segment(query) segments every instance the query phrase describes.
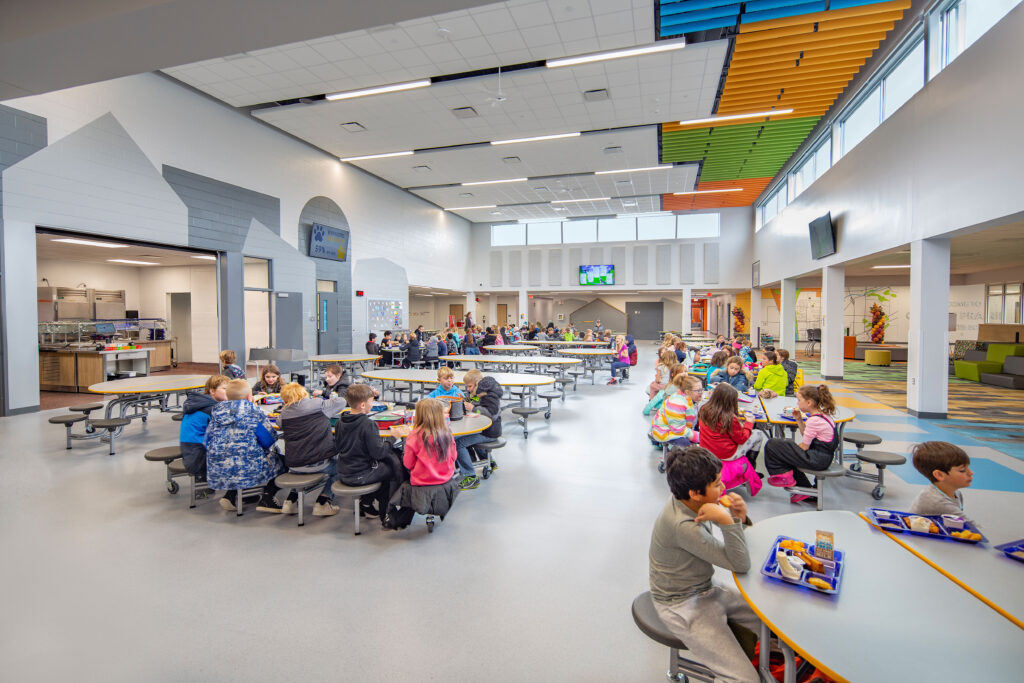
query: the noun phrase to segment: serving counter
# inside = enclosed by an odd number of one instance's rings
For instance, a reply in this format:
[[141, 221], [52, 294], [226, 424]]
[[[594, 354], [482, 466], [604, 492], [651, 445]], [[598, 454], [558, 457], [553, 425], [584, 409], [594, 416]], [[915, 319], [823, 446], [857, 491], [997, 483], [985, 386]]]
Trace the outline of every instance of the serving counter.
[[98, 351], [94, 348], [82, 348], [70, 347], [55, 349], [41, 347], [39, 353], [39, 367], [40, 389], [46, 391], [87, 392], [89, 386], [111, 379], [129, 376], [144, 376], [150, 374], [150, 358], [153, 348], [144, 348]]

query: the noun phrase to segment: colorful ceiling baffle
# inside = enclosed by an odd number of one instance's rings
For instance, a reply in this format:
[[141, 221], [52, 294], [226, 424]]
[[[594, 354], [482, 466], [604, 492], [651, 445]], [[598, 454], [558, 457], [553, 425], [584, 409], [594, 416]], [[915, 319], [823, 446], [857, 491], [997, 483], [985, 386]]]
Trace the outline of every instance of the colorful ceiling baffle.
[[726, 75], [719, 89], [715, 117], [792, 108], [791, 113], [725, 122], [720, 125], [665, 123], [661, 126], [662, 162], [700, 162], [702, 166], [694, 191], [743, 188], [734, 192], [684, 195], [663, 194], [663, 210], [686, 210], [751, 205], [770, 182], [912, 4], [910, 0], [818, 0], [754, 0], [740, 3], [720, 0], [660, 0], [659, 39], [685, 36], [692, 42], [730, 37], [734, 41]]

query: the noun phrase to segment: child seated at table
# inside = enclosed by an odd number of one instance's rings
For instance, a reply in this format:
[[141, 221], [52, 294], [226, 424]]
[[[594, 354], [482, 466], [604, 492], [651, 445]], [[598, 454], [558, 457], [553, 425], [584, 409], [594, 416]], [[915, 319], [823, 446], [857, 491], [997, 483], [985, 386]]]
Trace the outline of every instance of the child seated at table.
[[368, 340], [365, 345], [365, 350], [368, 355], [380, 355], [380, 345], [376, 342], [377, 334], [371, 332], [368, 336]]
[[221, 364], [221, 375], [228, 377], [230, 379], [244, 379], [246, 375], [244, 370], [236, 364], [237, 357], [236, 352], [230, 349], [226, 349], [219, 352], [219, 357]]
[[324, 379], [321, 388], [314, 391], [312, 396], [330, 400], [335, 397], [339, 397], [343, 395], [347, 389], [347, 385], [343, 384], [342, 379], [344, 371], [341, 365], [335, 364], [331, 364], [326, 367], [324, 373]]
[[[501, 408], [502, 388], [493, 377], [485, 376], [476, 368], [466, 372], [463, 378], [465, 388], [466, 400], [464, 406], [466, 413], [476, 412], [487, 416], [491, 421], [491, 425], [481, 433], [464, 435], [456, 438], [457, 460], [461, 476], [460, 490], [467, 490], [477, 488], [481, 482], [475, 474], [475, 470], [469, 451], [475, 444], [498, 438], [502, 435]], [[492, 471], [497, 469], [497, 462], [492, 460]]]
[[712, 376], [717, 370], [725, 368], [726, 361], [730, 358], [730, 354], [726, 351], [718, 350], [711, 357], [705, 378], [705, 387], [710, 387], [712, 383]]
[[[827, 385], [806, 385], [797, 390], [797, 407], [792, 414], [801, 435], [800, 444], [788, 439], [771, 438], [765, 445], [765, 465], [769, 474], [768, 483], [773, 486], [784, 487], [798, 486], [810, 488], [810, 482], [801, 469], [824, 470], [828, 468], [840, 443], [840, 435], [835, 423], [836, 405], [833, 397]], [[812, 498], [803, 494], [791, 494], [791, 503], [797, 503]]]
[[404, 444], [403, 464], [410, 474], [410, 485], [415, 486], [429, 486], [447, 483], [453, 478], [456, 463], [457, 451], [453, 435], [445, 420], [444, 410], [440, 401], [427, 397], [416, 403], [412, 429]]
[[[685, 643], [694, 658], [713, 672], [715, 680], [742, 683], [760, 683], [759, 675], [730, 630], [728, 620], [759, 633], [761, 622], [734, 587], [714, 580], [714, 565], [741, 574], [750, 570], [751, 563], [743, 531], [747, 511], [745, 501], [736, 494], [729, 494], [730, 508], [718, 504], [724, 490], [720, 474], [722, 463], [704, 448], [693, 446], [686, 449], [672, 448], [666, 458], [666, 477], [672, 495], [654, 524], [649, 551], [649, 583], [654, 606], [660, 619], [673, 634]], [[718, 526], [722, 541], [713, 531], [712, 523]]]
[[727, 358], [724, 368], [720, 368], [711, 373], [710, 380], [712, 384], [720, 382], [724, 382], [730, 385], [740, 392], [746, 392], [753, 377], [745, 371], [743, 367], [743, 360], [738, 356], [733, 355]]
[[674, 392], [667, 395], [652, 421], [649, 435], [652, 442], [685, 447], [699, 442], [699, 433], [695, 431], [697, 424], [697, 408], [703, 392], [699, 379], [688, 375], [684, 372], [676, 375], [672, 381]]
[[755, 464], [762, 446], [767, 440], [767, 435], [762, 431], [754, 429], [754, 420], [750, 413], [740, 416], [737, 392], [723, 383], [715, 387], [708, 400], [701, 408], [699, 414], [699, 428], [701, 435], [701, 445], [721, 460], [726, 461], [735, 460], [745, 456], [751, 464]]
[[788, 350], [784, 349], [776, 349], [775, 352], [779, 359], [780, 364], [786, 372], [787, 376], [787, 383], [785, 396], [795, 396], [795, 388], [794, 383], [796, 379], [798, 368], [798, 364], [790, 359], [790, 354]]
[[[283, 458], [285, 466], [293, 473], [327, 473], [327, 478], [322, 489], [313, 506], [313, 516], [331, 516], [338, 513], [339, 507], [332, 504], [334, 495], [331, 489], [337, 470], [331, 423], [331, 418], [337, 418], [346, 405], [346, 400], [338, 396], [325, 400], [311, 397], [303, 385], [293, 382], [284, 386], [280, 392], [283, 404], [280, 414], [280, 426], [284, 436], [285, 448]], [[292, 490], [282, 505], [282, 514], [296, 514], [298, 510], [298, 493]]]
[[761, 396], [767, 398], [773, 398], [785, 394], [788, 379], [785, 368], [780, 364], [776, 351], [766, 350], [765, 355], [766, 364], [757, 373], [754, 388], [759, 391]]
[[281, 513], [281, 506], [273, 499], [278, 490], [274, 478], [284, 470], [277, 456], [269, 451], [277, 437], [268, 417], [252, 401], [251, 386], [243, 379], [236, 379], [226, 383], [226, 400], [217, 404], [213, 409], [205, 438], [208, 483], [211, 489], [226, 491], [220, 502], [222, 509], [232, 511], [236, 509], [237, 490], [264, 487], [256, 507], [259, 512]]
[[401, 347], [406, 353], [406, 357], [404, 363], [404, 367], [408, 368], [413, 366], [413, 364], [418, 364], [422, 359], [423, 351], [418, 337], [415, 332], [409, 334], [408, 341]]
[[675, 353], [670, 349], [662, 349], [655, 370], [655, 378], [649, 386], [649, 399], [652, 399], [660, 391], [665, 390], [668, 385], [671, 378], [671, 371], [677, 364]]
[[453, 369], [442, 365], [437, 371], [438, 386], [434, 388], [434, 390], [428, 394], [427, 398], [448, 397], [463, 397], [462, 391], [454, 385], [455, 379]]
[[194, 476], [197, 482], [205, 482], [207, 477], [207, 455], [204, 442], [212, 410], [218, 403], [227, 400], [226, 387], [230, 379], [222, 375], [213, 375], [207, 381], [202, 393], [189, 393], [182, 407], [183, 416], [181, 421], [179, 435], [179, 444], [184, 466], [189, 473]]
[[377, 492], [364, 497], [360, 502], [363, 515], [377, 517], [383, 514], [391, 496], [402, 482], [403, 474], [401, 463], [390, 443], [383, 441], [376, 424], [369, 416], [374, 400], [374, 391], [368, 384], [357, 383], [349, 386], [346, 392], [346, 398], [350, 411], [342, 415], [335, 428], [335, 450], [338, 455], [338, 476], [343, 485], [360, 486], [377, 482], [382, 483]]
[[947, 442], [937, 441], [927, 441], [914, 446], [912, 453], [913, 466], [930, 481], [929, 486], [919, 493], [910, 506], [909, 512], [920, 515], [934, 515], [949, 514], [963, 516], [964, 508], [962, 489], [971, 486], [973, 474], [970, 468], [970, 458], [963, 449]]
[[268, 364], [261, 369], [261, 378], [253, 388], [253, 394], [279, 394], [282, 388], [281, 377], [281, 371], [276, 365]]
[[616, 355], [612, 361], [610, 368], [611, 378], [607, 384], [612, 385], [616, 384], [620, 381], [616, 376], [620, 368], [623, 372], [623, 380], [627, 376], [626, 374], [630, 365], [629, 350], [623, 335], [617, 335], [615, 339], [613, 350], [616, 350]]

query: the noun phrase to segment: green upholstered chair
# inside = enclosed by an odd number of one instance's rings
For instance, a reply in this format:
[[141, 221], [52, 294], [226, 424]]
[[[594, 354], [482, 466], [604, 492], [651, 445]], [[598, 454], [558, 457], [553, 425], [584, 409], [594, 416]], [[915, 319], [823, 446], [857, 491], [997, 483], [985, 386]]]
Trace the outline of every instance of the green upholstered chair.
[[[1005, 358], [1010, 355], [1024, 355], [1024, 344], [996, 343], [989, 343], [986, 351], [984, 360], [967, 359], [954, 361], [954, 368], [955, 376], [959, 378], [979, 382], [981, 373], [1001, 373]], [[968, 351], [964, 356], [969, 358], [973, 353]]]

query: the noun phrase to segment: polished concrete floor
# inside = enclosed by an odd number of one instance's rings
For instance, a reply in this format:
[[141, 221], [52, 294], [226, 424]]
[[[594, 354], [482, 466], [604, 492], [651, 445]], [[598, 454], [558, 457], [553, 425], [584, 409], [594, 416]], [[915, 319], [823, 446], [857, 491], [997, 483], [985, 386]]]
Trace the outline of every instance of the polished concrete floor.
[[[517, 427], [506, 423], [507, 447], [495, 453], [501, 468], [478, 489], [461, 494], [449, 518], [428, 535], [421, 518], [401, 532], [385, 532], [372, 520], [354, 537], [352, 517], [311, 518], [299, 529], [295, 518], [248, 512], [239, 519], [209, 501], [190, 511], [183, 496], [165, 493], [162, 466], [142, 460], [144, 450], [177, 442], [177, 424], [164, 414], [130, 425], [111, 458], [104, 443], [79, 441], [65, 452], [62, 429], [45, 421], [60, 410], [0, 420], [0, 480], [6, 485], [0, 524], [0, 580], [5, 596], [0, 625], [0, 679], [50, 681], [65, 677], [89, 681], [255, 681], [317, 679], [376, 681], [662, 681], [669, 651], [639, 633], [630, 616], [630, 600], [647, 587], [647, 553], [651, 526], [669, 493], [656, 468], [659, 455], [647, 444], [642, 391], [652, 373], [653, 345], [644, 342], [631, 384], [614, 386], [584, 384], [556, 407], [549, 424], [534, 417], [528, 442]], [[1024, 477], [1024, 463], [964, 435], [949, 433], [975, 457], [991, 463], [990, 483], [965, 493], [971, 512], [991, 529], [1024, 531], [1024, 488], [998, 488], [1000, 480]], [[944, 432], [849, 391], [839, 395], [864, 417], [854, 425], [887, 438], [881, 447], [906, 453], [913, 441], [943, 436]], [[827, 507], [860, 510], [872, 504], [869, 483], [843, 480], [829, 492]], [[787, 494], [767, 487], [749, 505], [755, 519], [812, 508], [789, 503]], [[903, 469], [890, 475], [886, 505], [904, 508], [921, 488], [915, 472]], [[1024, 537], [989, 533], [995, 542]]]

